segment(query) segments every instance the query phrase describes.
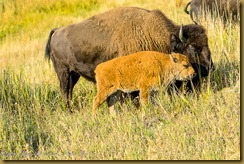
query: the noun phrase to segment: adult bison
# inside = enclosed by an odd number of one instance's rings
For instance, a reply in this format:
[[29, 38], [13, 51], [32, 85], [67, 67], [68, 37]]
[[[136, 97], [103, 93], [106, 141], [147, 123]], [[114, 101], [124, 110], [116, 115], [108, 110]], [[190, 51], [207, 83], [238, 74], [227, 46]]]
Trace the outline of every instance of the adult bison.
[[[228, 19], [238, 20], [238, 17], [240, 13], [240, 0], [191, 0], [186, 6], [184, 10], [188, 15], [189, 13], [191, 18], [196, 25], [198, 23], [194, 20], [194, 16], [198, 21], [199, 15], [209, 13], [212, 15], [219, 16], [224, 20], [225, 23]], [[188, 7], [190, 4], [190, 9], [188, 12]]]
[[[133, 7], [123, 7], [121, 8], [113, 9], [85, 20], [79, 23], [70, 25], [57, 29], [51, 30], [46, 47], [46, 57], [50, 59], [51, 58], [60, 82], [60, 87], [64, 97], [67, 101], [68, 104], [72, 97], [72, 92], [73, 88], [81, 75], [88, 80], [95, 82], [95, 75], [94, 71], [97, 65], [108, 60], [121, 56], [130, 54], [141, 51], [158, 51], [166, 53], [177, 52], [187, 56], [198, 74], [192, 81], [195, 86], [199, 86], [200, 77], [206, 77], [213, 65], [208, 44], [208, 39], [204, 29], [202, 26], [192, 24], [181, 26], [177, 25], [169, 19], [159, 10], [149, 10]], [[177, 86], [182, 85], [178, 81]]]

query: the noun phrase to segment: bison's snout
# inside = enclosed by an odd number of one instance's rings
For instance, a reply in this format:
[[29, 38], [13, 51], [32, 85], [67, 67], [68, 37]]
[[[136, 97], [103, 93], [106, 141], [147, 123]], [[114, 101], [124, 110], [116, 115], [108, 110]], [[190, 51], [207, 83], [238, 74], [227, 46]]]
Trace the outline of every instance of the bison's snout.
[[209, 73], [214, 71], [215, 70], [215, 66], [211, 64], [210, 66], [206, 67], [205, 67], [201, 65], [200, 68], [201, 73], [202, 77], [205, 77], [209, 75]]
[[214, 71], [215, 69], [214, 65], [212, 64], [208, 66], [205, 66], [194, 63], [192, 63], [192, 67], [194, 68], [195, 72], [196, 72], [201, 75], [198, 75], [202, 77], [207, 77], [208, 76], [210, 72]]

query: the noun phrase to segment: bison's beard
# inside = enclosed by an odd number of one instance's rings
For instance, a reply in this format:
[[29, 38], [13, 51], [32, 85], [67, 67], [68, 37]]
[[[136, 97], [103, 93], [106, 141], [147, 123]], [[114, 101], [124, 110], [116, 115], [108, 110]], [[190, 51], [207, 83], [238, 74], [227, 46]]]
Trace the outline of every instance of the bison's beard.
[[193, 63], [192, 66], [197, 74], [199, 78], [200, 77], [205, 77], [209, 75], [209, 69], [208, 69], [205, 67], [201, 65]]

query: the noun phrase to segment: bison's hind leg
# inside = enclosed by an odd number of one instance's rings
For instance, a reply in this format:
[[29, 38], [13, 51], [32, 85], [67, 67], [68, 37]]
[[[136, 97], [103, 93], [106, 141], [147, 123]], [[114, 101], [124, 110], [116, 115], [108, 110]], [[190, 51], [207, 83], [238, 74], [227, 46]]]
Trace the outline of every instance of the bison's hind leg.
[[62, 94], [63, 98], [66, 102], [66, 106], [71, 113], [72, 111], [70, 107], [70, 102], [72, 99], [72, 93], [74, 86], [77, 82], [80, 76], [79, 74], [74, 72], [70, 72], [68, 68], [60, 64], [59, 65], [55, 64], [55, 69], [59, 79], [60, 83], [60, 87]]

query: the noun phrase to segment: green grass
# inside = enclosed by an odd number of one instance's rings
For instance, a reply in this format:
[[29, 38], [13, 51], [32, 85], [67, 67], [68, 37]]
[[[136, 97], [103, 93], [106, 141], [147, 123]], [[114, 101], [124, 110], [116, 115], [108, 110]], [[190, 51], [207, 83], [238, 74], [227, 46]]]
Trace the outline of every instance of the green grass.
[[74, 1], [62, 0], [58, 1], [52, 0], [47, 1], [47, 0], [42, 1], [38, 0], [33, 1], [29, 0], [11, 0], [7, 1], [3, 1], [1, 5], [4, 5], [4, 11], [2, 8], [0, 20], [1, 22], [0, 41], [6, 37], [7, 35], [11, 35], [32, 30], [41, 24], [45, 21], [49, 21], [50, 24], [52, 20], [50, 17], [65, 16], [65, 17], [70, 16], [76, 16], [83, 17], [92, 10], [96, 10], [100, 4], [99, 0], [72, 0]]
[[[85, 0], [81, 2], [77, 0], [48, 1], [12, 0], [7, 1], [1, 0], [0, 6], [3, 1], [5, 5], [5, 11], [0, 10], [0, 104], [0, 160], [42, 159], [60, 160], [65, 159], [127, 159], [198, 160], [240, 160], [240, 24], [228, 23], [225, 28], [219, 19], [214, 24], [212, 19], [208, 18], [202, 22], [208, 33], [209, 43], [216, 69], [204, 83], [200, 96], [190, 95], [171, 96], [162, 92], [156, 99], [158, 106], [148, 106], [140, 110], [135, 108], [130, 101], [120, 107], [116, 105], [116, 116], [111, 116], [105, 103], [98, 111], [98, 119], [94, 120], [92, 113], [92, 102], [96, 92], [95, 85], [81, 78], [74, 89], [73, 107], [76, 111], [72, 114], [67, 113], [59, 88], [59, 83], [51, 62], [46, 61], [44, 57], [45, 44], [50, 30], [54, 28], [81, 21], [95, 14], [120, 6], [137, 6], [151, 9], [158, 8], [165, 12], [168, 17], [179, 24], [186, 24], [191, 23], [190, 17], [183, 12], [184, 6], [176, 7], [174, 2], [133, 0], [129, 1], [124, 0], [120, 1]], [[188, 1], [183, 1], [183, 6]]]

